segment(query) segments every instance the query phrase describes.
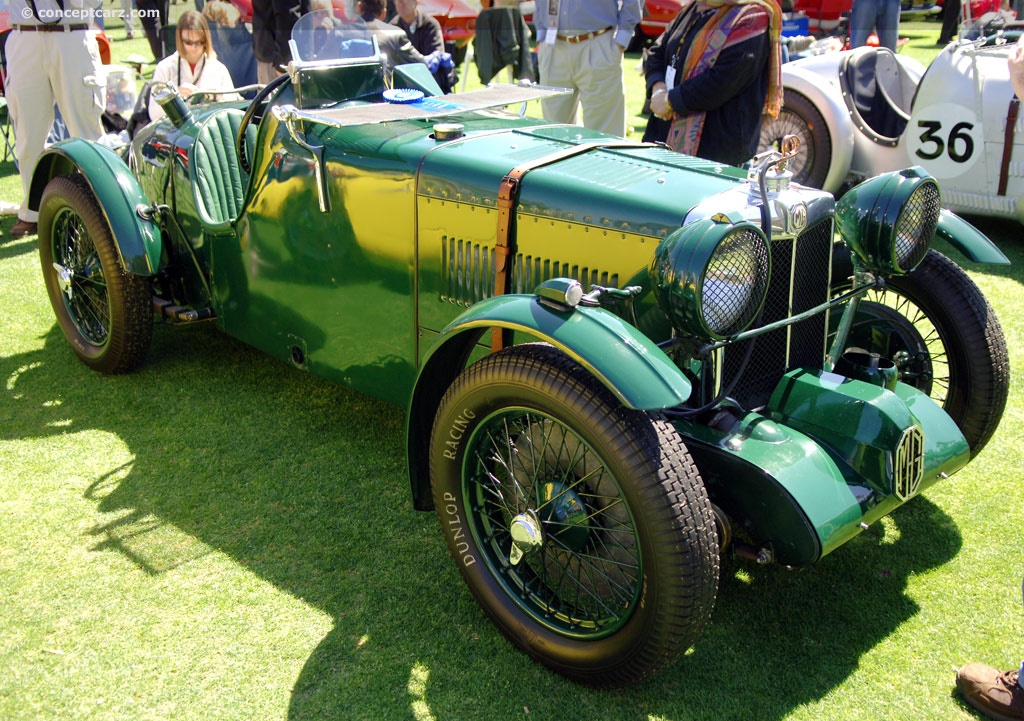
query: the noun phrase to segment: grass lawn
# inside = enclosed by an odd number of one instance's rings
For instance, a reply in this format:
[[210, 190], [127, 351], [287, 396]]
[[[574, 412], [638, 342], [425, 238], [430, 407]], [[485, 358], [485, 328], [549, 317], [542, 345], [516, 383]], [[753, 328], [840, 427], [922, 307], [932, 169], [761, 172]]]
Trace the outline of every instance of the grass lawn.
[[[796, 571], [726, 559], [713, 622], [698, 643], [673, 669], [645, 685], [618, 692], [585, 690], [543, 669], [507, 644], [471, 600], [445, 550], [434, 516], [412, 511], [404, 461], [403, 411], [290, 369], [203, 325], [186, 328], [158, 326], [147, 362], [138, 373], [122, 377], [97, 376], [75, 360], [57, 328], [42, 284], [35, 238], [10, 240], [11, 217], [0, 221], [0, 713], [2, 719], [234, 719], [498, 720], [521, 719], [637, 721], [975, 719], [953, 691], [954, 667], [974, 659], [1009, 668], [1024, 656], [1021, 578], [1024, 571], [1024, 459], [1019, 442], [1023, 405], [1020, 395], [1024, 322], [1019, 312], [1024, 276], [1024, 243], [1019, 225], [978, 221], [1013, 260], [1011, 267], [968, 266], [1002, 320], [1013, 364], [1012, 394], [1000, 429], [984, 453], [963, 472], [933, 488], [813, 567]], [[933, 22], [906, 25], [913, 52], [933, 53], [939, 25]], [[146, 54], [144, 40], [124, 41], [118, 23], [108, 23], [116, 61], [134, 51]], [[0, 165], [0, 200], [20, 201], [19, 181], [10, 162]]]

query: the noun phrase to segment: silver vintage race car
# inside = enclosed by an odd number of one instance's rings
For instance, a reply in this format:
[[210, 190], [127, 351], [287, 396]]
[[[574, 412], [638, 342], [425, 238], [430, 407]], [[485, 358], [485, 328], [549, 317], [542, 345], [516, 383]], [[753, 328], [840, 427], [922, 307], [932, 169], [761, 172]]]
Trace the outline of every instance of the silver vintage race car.
[[1008, 218], [1024, 222], [1024, 209], [1019, 202], [1024, 191], [1024, 133], [1018, 132], [1017, 101], [1009, 81], [1007, 59], [1024, 25], [996, 27], [991, 22], [976, 25], [944, 48], [927, 69], [917, 61], [882, 48], [864, 47], [846, 52], [830, 53], [789, 62], [783, 68], [785, 106], [779, 116], [762, 124], [760, 150], [776, 146], [785, 135], [794, 134], [802, 140], [803, 152], [792, 167], [797, 182], [838, 193], [868, 177], [912, 165], [920, 165], [940, 183], [944, 207], [960, 213]]

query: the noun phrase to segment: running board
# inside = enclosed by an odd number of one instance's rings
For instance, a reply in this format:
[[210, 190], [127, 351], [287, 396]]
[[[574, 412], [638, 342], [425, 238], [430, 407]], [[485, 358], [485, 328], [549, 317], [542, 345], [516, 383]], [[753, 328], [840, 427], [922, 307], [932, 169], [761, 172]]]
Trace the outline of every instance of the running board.
[[153, 298], [153, 312], [161, 317], [175, 322], [184, 323], [189, 323], [213, 319], [217, 316], [211, 307], [200, 309], [182, 308], [165, 299], [155, 296]]

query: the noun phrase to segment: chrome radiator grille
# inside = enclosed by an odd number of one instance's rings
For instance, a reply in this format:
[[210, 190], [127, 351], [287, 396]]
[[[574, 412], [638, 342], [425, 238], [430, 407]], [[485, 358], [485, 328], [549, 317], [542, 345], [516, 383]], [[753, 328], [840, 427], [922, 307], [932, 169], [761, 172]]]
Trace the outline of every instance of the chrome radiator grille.
[[[800, 322], [751, 339], [727, 346], [722, 352], [720, 388], [731, 389], [729, 395], [746, 409], [757, 409], [766, 404], [783, 373], [802, 366], [820, 367], [826, 350], [828, 316], [822, 313]], [[755, 327], [789, 317], [826, 302], [829, 297], [833, 232], [832, 223], [830, 219], [815, 225], [796, 237], [773, 238], [771, 245], [772, 270], [769, 288], [761, 316]]]

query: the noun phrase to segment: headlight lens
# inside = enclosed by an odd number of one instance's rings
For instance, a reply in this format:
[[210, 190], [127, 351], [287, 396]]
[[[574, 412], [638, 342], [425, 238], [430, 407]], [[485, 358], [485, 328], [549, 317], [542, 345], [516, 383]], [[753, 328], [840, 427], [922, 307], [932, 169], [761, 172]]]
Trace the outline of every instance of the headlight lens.
[[909, 270], [915, 268], [922, 261], [930, 246], [937, 225], [941, 203], [938, 185], [932, 182], [919, 185], [911, 194], [905, 205], [904, 211], [900, 214], [896, 227], [895, 255], [898, 266]]
[[747, 328], [756, 317], [764, 301], [770, 273], [770, 254], [767, 241], [761, 230], [751, 223], [729, 224], [710, 219], [704, 219], [676, 231], [658, 247], [651, 268], [655, 291], [660, 306], [680, 332], [713, 340], [727, 338]]
[[918, 167], [884, 174], [868, 180], [853, 188], [836, 203], [837, 226], [846, 244], [869, 269], [880, 273], [898, 275], [909, 273], [922, 261], [930, 246], [938, 221], [941, 208], [941, 199], [937, 182]]

